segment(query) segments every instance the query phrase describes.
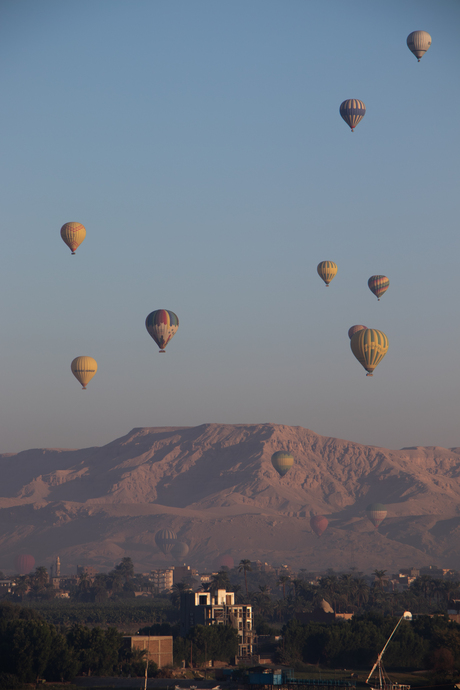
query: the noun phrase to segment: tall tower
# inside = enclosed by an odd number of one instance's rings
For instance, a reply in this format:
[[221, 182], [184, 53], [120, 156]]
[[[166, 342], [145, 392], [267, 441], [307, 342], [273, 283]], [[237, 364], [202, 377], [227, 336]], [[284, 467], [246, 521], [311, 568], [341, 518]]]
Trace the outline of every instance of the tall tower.
[[57, 555], [54, 570], [54, 575], [55, 577], [59, 577], [60, 575], [60, 559]]

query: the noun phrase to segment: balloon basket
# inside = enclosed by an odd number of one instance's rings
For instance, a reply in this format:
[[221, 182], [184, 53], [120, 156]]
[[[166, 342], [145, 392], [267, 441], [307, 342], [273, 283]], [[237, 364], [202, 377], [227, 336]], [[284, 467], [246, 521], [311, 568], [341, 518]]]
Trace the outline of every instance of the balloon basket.
[[165, 353], [165, 351], [166, 350], [163, 349], [159, 350], [159, 353]]
[[373, 373], [370, 372], [366, 374], [366, 376], [371, 377], [373, 376]]

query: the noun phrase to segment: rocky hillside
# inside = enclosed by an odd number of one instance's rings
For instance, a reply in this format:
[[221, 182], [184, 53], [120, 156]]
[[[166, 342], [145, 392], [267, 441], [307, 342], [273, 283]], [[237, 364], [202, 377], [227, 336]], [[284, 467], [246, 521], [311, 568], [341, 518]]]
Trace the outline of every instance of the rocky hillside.
[[[460, 450], [434, 447], [390, 450], [317, 435], [308, 429], [271, 424], [251, 425], [208, 424], [195, 427], [133, 429], [129, 434], [102, 447], [78, 450], [38, 449], [0, 456], [1, 477], [0, 520], [0, 569], [12, 571], [14, 557], [20, 553], [32, 553], [38, 563], [48, 565], [58, 554], [66, 571], [82, 563], [109, 569], [124, 556], [130, 556], [140, 572], [172, 562], [155, 547], [154, 534], [161, 528], [171, 528], [191, 547], [187, 562], [205, 570], [219, 554], [230, 554], [237, 563], [242, 557], [312, 569], [357, 567], [365, 571], [432, 564], [460, 569]], [[295, 466], [281, 479], [269, 461], [275, 450], [289, 450], [295, 457]], [[386, 504], [389, 515], [377, 532], [364, 514], [368, 504], [374, 502]], [[327, 516], [330, 525], [319, 540], [311, 530], [309, 522], [311, 512]]]

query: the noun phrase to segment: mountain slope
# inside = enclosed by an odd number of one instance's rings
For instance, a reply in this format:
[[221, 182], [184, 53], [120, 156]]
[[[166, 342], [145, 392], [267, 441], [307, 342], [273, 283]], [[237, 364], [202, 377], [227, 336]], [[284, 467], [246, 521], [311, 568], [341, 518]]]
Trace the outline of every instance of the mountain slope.
[[[57, 554], [70, 569], [79, 562], [111, 567], [126, 554], [132, 557], [138, 569], [145, 570], [171, 562], [155, 546], [154, 533], [165, 526], [175, 530], [191, 547], [189, 562], [204, 570], [219, 553], [230, 553], [236, 561], [246, 557], [313, 569], [357, 567], [364, 570], [436, 563], [448, 567], [460, 567], [460, 448], [413, 448], [390, 450], [322, 436], [304, 428], [270, 424], [252, 425], [207, 424], [196, 427], [140, 428], [100, 448], [76, 450], [38, 449], [0, 456], [2, 482], [0, 502], [0, 568], [11, 570], [13, 556], [20, 552], [31, 552], [39, 563], [50, 563]], [[279, 449], [293, 453], [296, 463], [285, 477], [280, 478], [270, 463], [271, 454]], [[365, 516], [365, 507], [374, 501], [386, 504], [389, 515], [377, 533]], [[310, 531], [310, 512], [326, 515], [331, 523], [319, 541]]]

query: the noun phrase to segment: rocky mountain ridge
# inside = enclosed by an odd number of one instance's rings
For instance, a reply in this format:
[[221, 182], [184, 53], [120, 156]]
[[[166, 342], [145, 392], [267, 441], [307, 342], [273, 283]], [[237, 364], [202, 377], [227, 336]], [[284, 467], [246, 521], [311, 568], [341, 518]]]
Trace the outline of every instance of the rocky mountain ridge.
[[[49, 564], [58, 554], [68, 570], [81, 562], [109, 569], [125, 555], [132, 557], [138, 571], [167, 566], [171, 560], [158, 551], [153, 537], [160, 528], [172, 528], [191, 547], [187, 561], [204, 571], [218, 554], [228, 553], [237, 561], [247, 558], [313, 569], [356, 567], [364, 571], [432, 564], [460, 569], [460, 450], [434, 447], [392, 450], [321, 436], [305, 428], [271, 424], [245, 425], [206, 424], [195, 427], [166, 427], [138, 428], [104, 446], [78, 450], [38, 449], [0, 456], [2, 480], [0, 505], [0, 569], [11, 570], [15, 554], [31, 552], [39, 563]], [[271, 456], [277, 449], [292, 452], [296, 463], [282, 479], [271, 465]], [[388, 516], [377, 532], [364, 515], [366, 506], [374, 501], [387, 505]], [[319, 540], [308, 525], [311, 512], [327, 516], [330, 525]]]

